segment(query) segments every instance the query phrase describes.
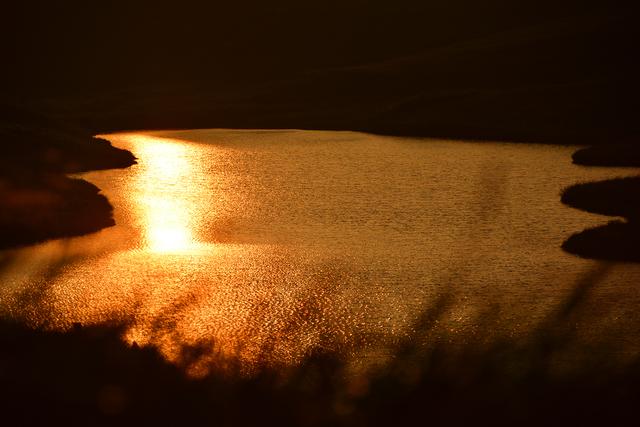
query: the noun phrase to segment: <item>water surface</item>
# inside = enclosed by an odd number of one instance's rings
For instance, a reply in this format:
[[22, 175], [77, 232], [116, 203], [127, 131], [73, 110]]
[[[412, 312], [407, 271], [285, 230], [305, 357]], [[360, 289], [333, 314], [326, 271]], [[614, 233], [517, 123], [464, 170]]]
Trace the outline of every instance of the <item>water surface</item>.
[[[156, 346], [164, 356], [196, 374], [231, 363], [249, 370], [260, 364], [289, 366], [318, 351], [334, 352], [357, 363], [380, 362], [389, 354], [389, 347], [411, 334], [420, 315], [446, 294], [450, 303], [430, 338], [466, 342], [474, 338], [514, 337], [525, 333], [559, 307], [582, 278], [594, 271], [603, 271], [586, 304], [590, 322], [576, 324], [576, 332], [587, 340], [605, 335], [618, 341], [620, 353], [637, 351], [640, 321], [638, 314], [640, 266], [632, 264], [604, 264], [563, 253], [559, 246], [571, 234], [608, 219], [569, 208], [559, 202], [560, 189], [577, 182], [629, 174], [623, 169], [590, 169], [570, 164], [570, 155], [575, 148], [541, 145], [460, 142], [379, 136], [346, 132], [197, 130], [116, 134], [105, 136], [117, 146], [134, 152], [140, 163], [128, 169], [87, 173], [81, 176], [100, 187], [115, 207], [116, 226], [85, 237], [61, 240], [9, 253], [14, 263], [1, 273], [0, 308], [3, 314], [31, 324], [64, 329], [75, 323], [128, 322], [124, 340]], [[198, 357], [185, 360], [185, 350], [196, 348]]]

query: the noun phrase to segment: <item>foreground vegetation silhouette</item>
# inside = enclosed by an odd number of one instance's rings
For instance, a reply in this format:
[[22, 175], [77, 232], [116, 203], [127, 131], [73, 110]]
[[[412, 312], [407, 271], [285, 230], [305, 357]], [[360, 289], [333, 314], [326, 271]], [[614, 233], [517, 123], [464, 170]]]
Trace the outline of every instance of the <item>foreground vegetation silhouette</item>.
[[331, 354], [311, 353], [304, 364], [286, 369], [262, 369], [250, 376], [236, 375], [232, 364], [227, 371], [212, 370], [206, 378], [188, 378], [180, 368], [200, 352], [212, 352], [215, 348], [186, 348], [176, 366], [166, 362], [154, 349], [125, 344], [120, 337], [127, 325], [75, 326], [65, 332], [32, 329], [5, 318], [0, 324], [0, 410], [11, 425], [251, 425], [411, 425], [427, 423], [431, 425], [632, 425], [640, 399], [640, 355], [620, 346], [619, 325], [606, 324], [612, 331], [586, 341], [575, 330], [576, 323], [600, 321], [584, 307], [595, 287], [610, 272], [612, 264], [601, 263], [586, 271], [566, 298], [528, 334], [518, 337], [495, 337], [491, 333], [498, 310], [487, 306], [475, 320], [478, 330], [484, 332], [457, 343], [437, 326], [455, 306], [452, 289], [445, 290], [425, 309], [407, 338], [389, 348], [394, 355], [390, 362], [362, 377], [347, 376], [345, 364]]

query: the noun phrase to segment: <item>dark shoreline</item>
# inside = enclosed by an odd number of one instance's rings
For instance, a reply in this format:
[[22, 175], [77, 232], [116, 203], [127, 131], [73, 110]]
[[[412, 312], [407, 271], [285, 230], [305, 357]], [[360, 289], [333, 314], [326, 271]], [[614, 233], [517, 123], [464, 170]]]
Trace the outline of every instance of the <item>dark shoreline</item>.
[[563, 243], [562, 248], [568, 252], [585, 258], [617, 261], [640, 262], [640, 176], [635, 176], [595, 182], [577, 184], [565, 189], [560, 199], [566, 205], [592, 213], [625, 218], [625, 221], [612, 221], [605, 225], [584, 230], [571, 236]]
[[112, 206], [104, 195], [100, 194], [100, 188], [84, 180], [70, 178], [60, 174], [48, 174], [40, 179], [25, 185], [5, 184], [5, 188], [0, 193], [0, 249], [9, 249], [38, 243], [57, 238], [74, 237], [94, 232], [115, 225]]
[[640, 147], [629, 144], [625, 145], [618, 145], [608, 146], [593, 146], [581, 149], [575, 152], [572, 157], [573, 163], [578, 165], [591, 166], [622, 167], [640, 167]]
[[[347, 366], [340, 360], [319, 350], [298, 366], [267, 369], [245, 378], [237, 364], [205, 358], [217, 343], [208, 341], [184, 349], [175, 363], [168, 363], [154, 347], [126, 343], [121, 339], [129, 324], [73, 325], [67, 331], [53, 331], [8, 319], [0, 319], [0, 406], [3, 416], [17, 425], [193, 425], [356, 426], [422, 425], [426, 419], [433, 425], [459, 426], [620, 425], [632, 425], [640, 395], [637, 386], [640, 376], [640, 361], [637, 354], [623, 360], [616, 352], [620, 337], [615, 334], [600, 334], [595, 342], [583, 342], [574, 325], [593, 319], [594, 314], [584, 306], [590, 292], [611, 270], [610, 264], [603, 263], [586, 272], [542, 322], [528, 334], [489, 340], [491, 332], [471, 337], [461, 346], [432, 334], [438, 323], [456, 309], [455, 295], [443, 294], [425, 308], [407, 337], [391, 348], [397, 356], [370, 376], [353, 378], [347, 375]], [[203, 358], [214, 365], [212, 371], [201, 379], [188, 378], [183, 370]], [[496, 306], [477, 313], [479, 331], [492, 331]], [[27, 307], [38, 307], [31, 293], [21, 295]], [[425, 337], [433, 337], [425, 347]]]
[[28, 245], [52, 239], [84, 235], [114, 225], [113, 208], [107, 199], [95, 185], [80, 179], [70, 178], [67, 174], [97, 170], [128, 167], [136, 162], [135, 158], [130, 152], [113, 147], [108, 141], [93, 137], [90, 132], [66, 125], [42, 115], [14, 108], [5, 107], [0, 110], [0, 147], [2, 154], [0, 161], [0, 250]]

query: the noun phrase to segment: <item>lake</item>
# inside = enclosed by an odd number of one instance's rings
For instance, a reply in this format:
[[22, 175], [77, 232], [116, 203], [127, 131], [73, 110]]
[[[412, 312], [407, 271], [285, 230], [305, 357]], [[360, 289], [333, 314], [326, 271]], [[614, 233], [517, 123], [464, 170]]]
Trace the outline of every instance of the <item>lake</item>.
[[[36, 326], [65, 330], [77, 322], [84, 324], [126, 323], [125, 341], [154, 346], [170, 361], [182, 365], [191, 375], [202, 375], [211, 369], [234, 365], [249, 373], [261, 366], [292, 366], [318, 351], [336, 354], [358, 367], [380, 364], [393, 355], [393, 347], [414, 336], [424, 315], [441, 301], [447, 304], [421, 339], [463, 343], [501, 339], [518, 339], [557, 312], [581, 281], [595, 278], [581, 309], [586, 315], [575, 321], [575, 334], [586, 342], [609, 339], [613, 358], [639, 353], [640, 265], [586, 260], [563, 252], [559, 247], [569, 235], [610, 220], [561, 205], [559, 194], [563, 188], [578, 182], [630, 175], [625, 169], [572, 166], [570, 156], [577, 147], [525, 144], [481, 143], [380, 136], [351, 132], [305, 131], [193, 130], [110, 134], [102, 137], [138, 156], [138, 164], [127, 169], [93, 172], [80, 175], [100, 187], [113, 205], [116, 226], [88, 236], [54, 241], [10, 252], [15, 262], [1, 273], [0, 314]], [[197, 357], [185, 358], [185, 350], [197, 350]]]

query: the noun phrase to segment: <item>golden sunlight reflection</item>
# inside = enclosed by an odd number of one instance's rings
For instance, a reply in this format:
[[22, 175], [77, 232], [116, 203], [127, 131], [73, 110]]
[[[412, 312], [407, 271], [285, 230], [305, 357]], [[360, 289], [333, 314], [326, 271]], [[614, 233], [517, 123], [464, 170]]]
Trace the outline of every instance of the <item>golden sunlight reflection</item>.
[[[384, 363], [415, 329], [426, 313], [430, 317], [444, 296], [450, 301], [423, 339], [457, 341], [514, 337], [526, 333], [569, 295], [577, 277], [590, 270], [588, 262], [562, 252], [560, 244], [568, 231], [600, 224], [601, 218], [562, 206], [557, 196], [564, 184], [609, 177], [611, 171], [566, 167], [572, 148], [564, 147], [424, 141], [335, 132], [202, 130], [116, 134], [106, 136], [114, 145], [130, 150], [140, 160], [132, 168], [93, 172], [82, 176], [99, 187], [114, 206], [115, 226], [87, 236], [42, 244], [0, 255], [0, 315], [30, 324], [65, 330], [75, 325], [122, 324], [123, 339], [141, 346], [151, 346], [192, 376], [206, 375], [210, 370], [249, 373], [268, 367], [288, 369], [317, 354], [334, 354], [363, 369]], [[640, 321], [637, 312], [640, 296], [632, 285], [640, 281], [639, 265], [618, 265], [590, 295], [596, 301], [619, 301], [615, 305], [595, 304], [590, 308], [606, 307], [611, 317], [583, 329], [585, 336], [600, 327], [640, 335]], [[483, 319], [497, 307], [495, 324], [487, 325]], [[607, 319], [624, 321], [624, 325], [609, 324]], [[494, 171], [485, 165], [504, 165]]]
[[142, 227], [145, 249], [159, 253], [183, 253], [194, 249], [197, 243], [194, 234], [193, 226], [194, 218], [194, 207], [184, 195], [193, 193], [185, 191], [185, 187], [191, 186], [192, 168], [187, 155], [188, 145], [181, 141], [136, 134], [131, 139], [134, 149], [144, 161], [141, 171], [134, 183], [136, 193], [134, 199], [137, 203], [137, 208], [141, 213], [140, 217], [143, 221]]
[[185, 206], [181, 204], [179, 200], [158, 198], [143, 199], [144, 204], [146, 223], [146, 238], [145, 242], [148, 249], [154, 252], [167, 253], [185, 252], [194, 247], [194, 240], [187, 215]]

